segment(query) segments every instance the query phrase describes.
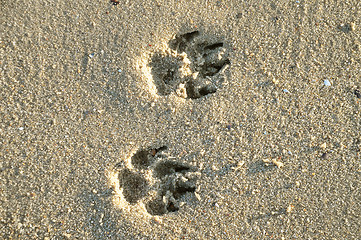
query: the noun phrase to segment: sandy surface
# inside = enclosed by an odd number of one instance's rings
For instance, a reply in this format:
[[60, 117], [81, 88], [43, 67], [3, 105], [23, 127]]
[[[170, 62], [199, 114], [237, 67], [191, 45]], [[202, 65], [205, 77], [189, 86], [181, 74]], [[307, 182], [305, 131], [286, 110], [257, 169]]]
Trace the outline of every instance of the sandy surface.
[[[19, 1], [1, 0], [0, 57], [0, 239], [361, 239], [361, 93], [361, 4], [358, 0], [344, 1], [162, 1], [120, 0], [120, 4], [114, 5], [107, 1]], [[187, 40], [187, 34], [195, 31], [198, 35]]]

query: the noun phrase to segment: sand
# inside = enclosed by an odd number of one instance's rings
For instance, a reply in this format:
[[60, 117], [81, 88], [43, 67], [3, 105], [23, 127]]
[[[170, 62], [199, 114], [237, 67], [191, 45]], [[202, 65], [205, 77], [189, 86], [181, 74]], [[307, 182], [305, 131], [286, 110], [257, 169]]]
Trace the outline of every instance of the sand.
[[115, 5], [107, 1], [19, 1], [1, 0], [0, 74], [0, 239], [361, 239], [361, 233], [361, 93], [361, 4], [358, 0], [344, 1], [184, 1], [160, 1], [121, 0]]

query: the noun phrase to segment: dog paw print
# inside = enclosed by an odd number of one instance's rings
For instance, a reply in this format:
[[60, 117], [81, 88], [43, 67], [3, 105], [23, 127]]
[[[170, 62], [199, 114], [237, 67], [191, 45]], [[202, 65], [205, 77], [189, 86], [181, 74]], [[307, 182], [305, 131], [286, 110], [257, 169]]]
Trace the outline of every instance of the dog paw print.
[[198, 31], [194, 31], [187, 33], [178, 35], [168, 43], [169, 49], [165, 51], [154, 53], [148, 66], [151, 68], [154, 83], [160, 95], [168, 95], [174, 92], [180, 97], [184, 98], [197, 99], [216, 92], [224, 80], [224, 72], [230, 64], [228, 56], [228, 51], [223, 41], [211, 40], [212, 38], [204, 36]]
[[199, 174], [194, 167], [170, 158], [164, 153], [167, 149], [166, 145], [158, 148], [154, 148], [142, 149], [136, 152], [131, 158], [131, 168], [124, 167], [120, 170], [118, 175], [119, 183], [124, 199], [130, 204], [135, 204], [142, 201], [148, 213], [152, 215], [162, 215], [171, 212], [177, 212], [183, 204], [184, 196], [188, 194], [194, 194], [197, 188], [196, 184]]

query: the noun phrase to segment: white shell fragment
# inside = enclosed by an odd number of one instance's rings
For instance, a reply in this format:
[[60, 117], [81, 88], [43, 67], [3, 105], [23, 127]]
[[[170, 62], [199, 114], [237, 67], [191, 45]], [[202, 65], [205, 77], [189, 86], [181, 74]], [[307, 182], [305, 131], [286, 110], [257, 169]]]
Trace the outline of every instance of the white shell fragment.
[[201, 199], [200, 195], [196, 192], [194, 194], [197, 200], [200, 201], [201, 201]]
[[271, 163], [278, 167], [279, 168], [285, 167], [284, 166], [284, 164], [276, 159], [271, 159], [273, 160], [267, 159], [263, 159], [263, 162], [267, 164], [271, 164]]
[[275, 159], [274, 160], [273, 158], [272, 163], [278, 167], [279, 168], [285, 167], [284, 166], [284, 164], [282, 162], [278, 161]]
[[236, 171], [240, 169], [244, 166], [245, 162], [246, 161], [239, 161], [235, 167], [232, 167], [232, 169]]
[[324, 80], [324, 85], [327, 86], [331, 86], [331, 84], [329, 80]]

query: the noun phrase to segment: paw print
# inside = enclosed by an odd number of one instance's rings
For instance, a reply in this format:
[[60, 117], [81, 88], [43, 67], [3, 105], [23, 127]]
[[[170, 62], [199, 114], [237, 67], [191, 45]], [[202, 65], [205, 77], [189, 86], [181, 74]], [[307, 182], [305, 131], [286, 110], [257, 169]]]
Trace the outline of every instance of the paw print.
[[167, 147], [163, 146], [158, 148], [154, 148], [142, 149], [136, 152], [131, 158], [131, 168], [124, 167], [120, 170], [118, 175], [119, 183], [124, 199], [130, 204], [135, 204], [142, 201], [148, 213], [152, 215], [162, 215], [171, 212], [175, 212], [179, 210], [181, 206], [181, 200], [184, 195], [195, 193], [197, 188], [196, 185], [198, 174], [195, 168], [187, 164], [171, 159], [165, 154]]
[[224, 80], [224, 70], [230, 65], [230, 61], [228, 57], [228, 52], [223, 42], [219, 41], [212, 41], [210, 37], [201, 36], [200, 31], [194, 31], [184, 34], [178, 35], [168, 43], [169, 49], [163, 52], [158, 52], [153, 55], [149, 64], [152, 74], [154, 82], [160, 95], [168, 95], [174, 92], [180, 97], [185, 98], [196, 99], [216, 92]]

